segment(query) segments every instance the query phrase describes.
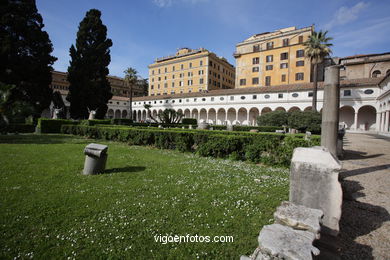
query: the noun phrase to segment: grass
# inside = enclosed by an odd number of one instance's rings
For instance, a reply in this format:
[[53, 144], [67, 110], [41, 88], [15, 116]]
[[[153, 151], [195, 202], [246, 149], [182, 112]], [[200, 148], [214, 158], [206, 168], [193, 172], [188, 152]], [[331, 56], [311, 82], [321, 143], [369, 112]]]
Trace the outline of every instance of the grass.
[[[84, 161], [83, 149], [91, 140], [65, 135], [9, 135], [0, 137], [0, 245], [0, 259], [23, 258], [54, 259], [94, 259], [98, 258], [125, 259], [238, 259], [241, 254], [250, 255], [257, 246], [257, 236], [262, 226], [272, 222], [272, 214], [281, 201], [288, 198], [288, 171], [284, 169], [264, 167], [243, 162], [199, 157], [195, 155], [168, 150], [160, 150], [149, 147], [131, 146], [122, 143], [97, 141], [109, 145], [107, 171], [102, 175], [86, 176], [81, 174]], [[234, 243], [163, 243], [155, 242], [154, 235], [172, 235], [233, 236]]]

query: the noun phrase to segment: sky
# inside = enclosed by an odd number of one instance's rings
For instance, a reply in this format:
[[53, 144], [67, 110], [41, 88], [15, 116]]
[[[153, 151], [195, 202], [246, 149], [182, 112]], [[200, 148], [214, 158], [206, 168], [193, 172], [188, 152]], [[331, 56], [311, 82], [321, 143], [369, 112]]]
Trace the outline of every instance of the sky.
[[123, 77], [125, 68], [132, 67], [136, 69], [141, 77], [148, 78], [148, 67], [156, 58], [174, 54], [178, 48], [186, 47], [194, 49], [202, 47], [226, 58], [231, 64], [235, 65], [233, 54], [236, 44], [255, 34], [292, 26], [299, 28], [315, 25], [315, 30], [328, 30], [328, 36], [333, 37], [333, 55], [338, 57], [363, 54], [390, 52], [390, 1], [386, 0], [330, 0], [326, 1], [312, 0], [151, 0], [55, 0], [36, 0], [38, 11], [42, 15], [45, 26], [54, 47], [53, 55], [58, 58], [53, 67], [59, 71], [66, 71], [69, 64], [69, 48], [75, 42], [79, 24], [88, 10], [94, 8], [102, 11], [102, 21], [107, 26], [109, 38], [114, 42], [111, 51], [110, 75]]

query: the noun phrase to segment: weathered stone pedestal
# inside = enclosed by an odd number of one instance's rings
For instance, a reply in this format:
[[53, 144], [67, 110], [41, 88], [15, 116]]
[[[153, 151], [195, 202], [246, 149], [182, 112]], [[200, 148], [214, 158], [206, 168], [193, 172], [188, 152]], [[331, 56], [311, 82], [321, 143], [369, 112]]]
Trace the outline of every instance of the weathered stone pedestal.
[[91, 143], [85, 147], [84, 152], [86, 156], [85, 161], [83, 172], [84, 175], [91, 175], [95, 174], [102, 173], [105, 169], [107, 158], [107, 153], [108, 147], [105, 145]]
[[322, 232], [335, 236], [339, 233], [339, 221], [341, 216], [342, 198], [342, 191], [341, 186], [338, 180], [339, 173], [341, 166], [340, 162], [324, 147], [313, 147], [311, 148], [296, 148], [294, 151], [290, 171], [290, 191], [289, 198], [290, 202], [308, 207], [323, 210], [324, 216], [322, 223], [323, 227]]

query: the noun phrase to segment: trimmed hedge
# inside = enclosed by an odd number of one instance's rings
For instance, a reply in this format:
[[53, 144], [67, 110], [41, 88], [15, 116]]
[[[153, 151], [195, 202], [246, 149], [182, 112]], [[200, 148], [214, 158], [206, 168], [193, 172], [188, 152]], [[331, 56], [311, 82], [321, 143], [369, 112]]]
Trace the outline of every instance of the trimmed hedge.
[[[283, 127], [273, 126], [248, 126], [234, 125], [233, 128], [234, 131], [251, 131], [249, 130], [255, 129], [259, 131], [260, 132], [274, 132], [277, 130], [283, 130]], [[212, 125], [214, 131], [215, 130], [225, 130], [228, 128], [224, 125]]]
[[289, 166], [293, 150], [296, 147], [319, 145], [318, 140], [313, 140], [307, 141], [302, 138], [297, 138], [291, 135], [287, 135], [275, 133], [252, 133], [198, 130], [183, 130], [157, 129], [153, 128], [149, 129], [143, 129], [128, 127], [104, 127], [73, 125], [63, 125], [61, 128], [61, 133], [79, 135], [91, 138], [101, 139], [126, 142], [132, 145], [149, 145], [164, 149], [176, 149], [180, 151], [194, 152], [202, 156], [208, 156], [246, 160], [258, 163], [259, 162], [272, 165], [278, 165]]
[[61, 127], [62, 125], [66, 125], [73, 124], [73, 125], [78, 123], [78, 121], [69, 120], [63, 119], [55, 119], [39, 118], [38, 121], [38, 125], [37, 125], [40, 132], [41, 133], [60, 133], [61, 131]]
[[12, 124], [7, 126], [3, 129], [1, 131], [5, 133], [31, 133], [35, 132], [35, 126], [32, 124]]
[[183, 124], [192, 125], [197, 125], [197, 119], [193, 118], [183, 118], [181, 123]]
[[80, 125], [93, 126], [99, 124], [109, 124], [111, 123], [111, 119], [94, 119], [92, 120], [82, 120], [80, 121]]
[[113, 125], [129, 125], [133, 124], [133, 120], [131, 119], [116, 119], [114, 118], [113, 120], [112, 118], [110, 123]]

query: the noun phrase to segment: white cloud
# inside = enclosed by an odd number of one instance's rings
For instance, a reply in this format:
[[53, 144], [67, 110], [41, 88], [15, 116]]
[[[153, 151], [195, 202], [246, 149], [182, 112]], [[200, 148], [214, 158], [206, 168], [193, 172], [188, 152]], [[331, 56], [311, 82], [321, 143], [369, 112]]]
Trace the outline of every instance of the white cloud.
[[169, 7], [173, 4], [180, 2], [185, 3], [196, 4], [200, 2], [204, 2], [208, 0], [153, 0], [153, 3], [159, 7], [163, 8], [165, 7]]
[[343, 6], [338, 9], [338, 10], [331, 21], [324, 26], [324, 28], [328, 30], [335, 26], [339, 25], [343, 25], [351, 22], [357, 19], [360, 12], [367, 8], [369, 4], [364, 2], [360, 2], [350, 8]]

